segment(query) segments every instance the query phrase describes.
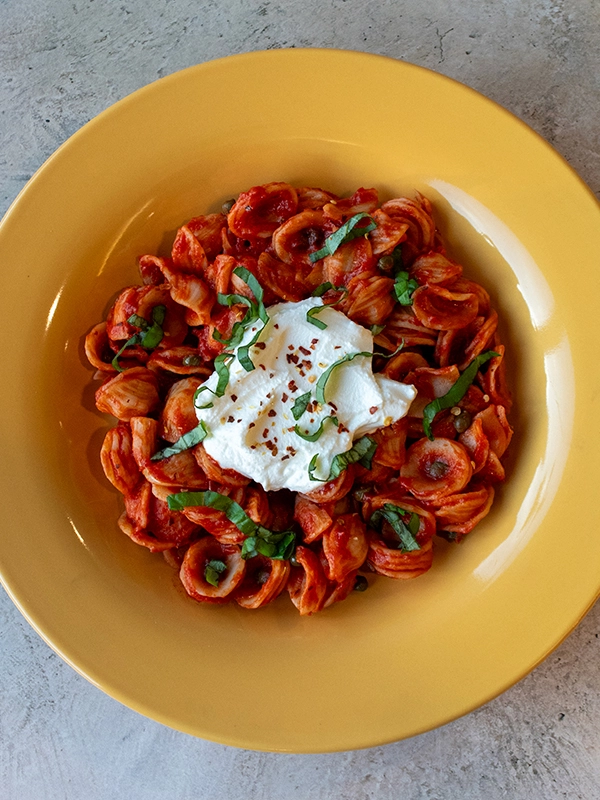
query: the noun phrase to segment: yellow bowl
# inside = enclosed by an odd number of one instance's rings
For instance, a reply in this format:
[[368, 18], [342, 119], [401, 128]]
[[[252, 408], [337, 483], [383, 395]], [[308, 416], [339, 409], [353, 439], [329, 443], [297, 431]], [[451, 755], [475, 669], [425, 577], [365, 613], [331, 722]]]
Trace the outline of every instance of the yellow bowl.
[[[422, 68], [349, 51], [291, 50], [254, 53], [203, 64], [159, 81], [116, 104], [78, 132], [48, 160], [12, 206], [0, 229], [5, 288], [2, 297], [6, 389], [0, 402], [4, 419], [4, 531], [0, 544], [1, 579], [20, 610], [57, 653], [94, 684], [137, 711], [188, 733], [236, 746], [295, 752], [342, 750], [386, 743], [438, 726], [481, 705], [525, 675], [565, 637], [597, 597], [600, 581], [600, 542], [596, 496], [600, 482], [599, 438], [596, 411], [600, 388], [594, 326], [600, 318], [600, 212], [592, 194], [550, 146], [510, 114], [468, 88]], [[274, 179], [348, 192], [359, 186], [377, 186], [384, 198], [419, 190], [434, 202], [438, 223], [452, 254], [463, 263], [467, 275], [488, 286], [501, 317], [515, 399], [508, 479], [488, 516], [460, 547], [437, 542], [433, 570], [413, 582], [378, 579], [366, 595], [359, 594], [313, 618], [301, 618], [285, 598], [254, 614], [236, 607], [204, 607], [185, 597], [170, 566], [128, 540], [115, 526], [121, 501], [101, 473], [98, 454], [103, 435], [112, 422], [94, 410], [91, 371], [82, 354], [82, 335], [102, 317], [119, 288], [136, 280], [136, 255], [161, 249], [182, 220], [213, 209], [244, 188]]]

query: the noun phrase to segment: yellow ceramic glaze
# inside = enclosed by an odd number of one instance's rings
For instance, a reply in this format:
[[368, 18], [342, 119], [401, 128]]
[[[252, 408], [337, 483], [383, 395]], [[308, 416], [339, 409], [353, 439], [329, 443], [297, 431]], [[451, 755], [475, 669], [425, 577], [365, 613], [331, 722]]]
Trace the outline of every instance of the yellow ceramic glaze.
[[[292, 50], [249, 54], [208, 63], [165, 78], [123, 100], [84, 127], [51, 157], [18, 198], [0, 228], [3, 279], [3, 444], [4, 528], [0, 544], [2, 582], [32, 625], [63, 658], [96, 685], [135, 710], [183, 731], [236, 746], [283, 751], [323, 751], [356, 748], [388, 742], [438, 726], [481, 705], [525, 675], [571, 630], [597, 596], [600, 584], [598, 379], [596, 323], [600, 317], [600, 212], [592, 194], [551, 147], [513, 116], [468, 88], [413, 65], [351, 52]], [[437, 543], [433, 570], [413, 582], [377, 579], [371, 589], [312, 618], [301, 618], [285, 596], [259, 612], [199, 605], [185, 596], [169, 566], [126, 538], [115, 525], [122, 503], [101, 472], [98, 453], [105, 430], [114, 422], [94, 410], [92, 371], [83, 358], [82, 337], [105, 313], [119, 288], [136, 280], [136, 255], [166, 250], [175, 228], [189, 217], [214, 209], [246, 187], [273, 180], [325, 187], [343, 194], [360, 186], [378, 186], [383, 199], [419, 190], [434, 202], [438, 223], [452, 255], [463, 263], [467, 274], [488, 287], [501, 316], [515, 398], [508, 476], [489, 515], [460, 547]]]

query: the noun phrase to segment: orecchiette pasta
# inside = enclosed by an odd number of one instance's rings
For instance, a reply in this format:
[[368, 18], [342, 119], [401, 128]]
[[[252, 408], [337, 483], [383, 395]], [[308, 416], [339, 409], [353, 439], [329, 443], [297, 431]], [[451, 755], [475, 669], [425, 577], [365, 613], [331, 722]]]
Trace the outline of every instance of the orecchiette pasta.
[[[344, 199], [325, 189], [274, 182], [250, 188], [223, 205], [223, 212], [197, 216], [180, 227], [168, 254], [140, 256], [141, 285], [122, 288], [104, 321], [93, 326], [85, 338], [85, 354], [102, 383], [95, 393], [97, 409], [119, 420], [105, 436], [100, 455], [105, 475], [125, 500], [118, 526], [133, 542], [164, 555], [190, 597], [208, 605], [235, 602], [245, 609], [258, 609], [286, 592], [302, 616], [314, 614], [367, 587], [369, 574], [405, 580], [424, 574], [432, 565], [436, 536], [459, 542], [490, 512], [496, 485], [506, 479], [503, 460], [514, 432], [507, 418], [512, 402], [506, 379], [506, 352], [498, 333], [498, 316], [485, 289], [463, 275], [463, 267], [448, 255], [434, 221], [431, 203], [421, 195], [380, 202], [377, 190], [363, 187]], [[405, 417], [390, 419], [334, 458], [329, 476], [308, 492], [268, 491], [241, 471], [219, 463], [202, 444], [207, 434], [196, 411], [210, 407], [226, 388], [233, 349], [252, 324], [257, 329], [274, 304], [296, 304], [317, 296], [369, 332], [374, 344], [372, 367], [376, 379], [415, 387], [416, 395]], [[320, 375], [314, 400], [297, 398], [289, 429], [308, 441], [316, 441], [322, 431], [293, 427], [306, 408], [314, 414], [326, 404], [325, 388], [329, 375]], [[330, 425], [344, 432], [334, 403]], [[315, 336], [327, 326], [314, 314]], [[264, 428], [265, 441], [273, 450], [278, 445]], [[203, 385], [215, 373], [220, 382]], [[291, 447], [280, 463], [295, 455]], [[299, 350], [311, 358], [310, 346]]]

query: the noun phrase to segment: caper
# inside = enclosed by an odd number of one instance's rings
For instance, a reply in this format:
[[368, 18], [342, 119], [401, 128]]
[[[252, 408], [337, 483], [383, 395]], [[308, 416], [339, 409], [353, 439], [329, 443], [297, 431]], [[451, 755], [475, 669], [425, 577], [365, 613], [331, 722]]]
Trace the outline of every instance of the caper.
[[387, 255], [381, 257], [378, 262], [378, 267], [381, 272], [388, 273], [392, 271], [394, 267], [394, 259], [391, 255]]
[[460, 414], [454, 417], [453, 422], [455, 428], [458, 433], [461, 434], [467, 430], [470, 426], [472, 421], [471, 415], [467, 410], [462, 410]]
[[448, 466], [445, 462], [436, 460], [429, 465], [426, 469], [427, 474], [433, 479], [435, 480], [443, 478], [446, 474], [448, 470]]
[[353, 590], [359, 592], [363, 592], [367, 590], [369, 585], [366, 577], [361, 575], [357, 575], [355, 579]]
[[183, 357], [182, 362], [183, 366], [199, 366], [201, 362], [200, 357], [194, 354], [190, 354]]
[[222, 204], [222, 213], [226, 215], [229, 214], [229, 213], [235, 204], [236, 200], [234, 199], [230, 199]]
[[266, 569], [260, 570], [255, 574], [255, 580], [257, 584], [261, 586], [265, 584], [269, 579], [270, 575], [270, 571]]
[[289, 560], [291, 566], [295, 567], [299, 567], [300, 565], [295, 555], [292, 555]]

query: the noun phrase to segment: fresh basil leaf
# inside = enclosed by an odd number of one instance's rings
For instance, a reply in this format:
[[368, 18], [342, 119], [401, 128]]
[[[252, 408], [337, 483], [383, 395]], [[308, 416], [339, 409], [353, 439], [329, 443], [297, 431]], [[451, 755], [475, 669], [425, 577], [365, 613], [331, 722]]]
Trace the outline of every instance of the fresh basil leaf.
[[309, 309], [306, 313], [306, 320], [310, 323], [322, 330], [324, 330], [328, 327], [327, 324], [316, 318], [315, 319], [315, 315], [319, 313], [329, 306], [323, 305], [321, 306], [316, 306]]
[[386, 325], [371, 325], [370, 328], [371, 333], [375, 336], [379, 335], [384, 329]]
[[124, 350], [132, 346], [139, 344], [141, 340], [141, 335], [138, 333], [129, 338], [120, 349], [114, 357], [111, 362], [114, 369], [115, 369], [119, 372], [124, 372], [123, 368], [119, 365], [118, 360]]
[[412, 294], [419, 286], [417, 281], [409, 278], [409, 273], [405, 271], [399, 271], [396, 276], [393, 289], [397, 300], [401, 305], [408, 306], [412, 305]]
[[[408, 552], [421, 549], [415, 538], [420, 526], [419, 516], [413, 512], [410, 512], [394, 504], [386, 503], [383, 507], [375, 511], [370, 518], [370, 524], [376, 526], [380, 524], [382, 520], [388, 521], [398, 539], [401, 551]], [[406, 517], [410, 514], [408, 522], [406, 522]]]
[[214, 393], [217, 397], [223, 396], [227, 387], [229, 380], [229, 368], [230, 362], [236, 357], [231, 353], [223, 353], [215, 358], [214, 362], [215, 370], [218, 375], [218, 381]]
[[330, 282], [324, 282], [315, 288], [311, 294], [311, 296], [316, 297], [320, 297], [328, 291], [337, 288]]
[[129, 324], [139, 328], [142, 332], [148, 330], [150, 326], [148, 322], [142, 317], [136, 314], [132, 314], [127, 321]]
[[310, 401], [311, 394], [310, 391], [304, 394], [300, 395], [295, 401], [291, 409], [294, 419], [298, 420], [302, 416], [306, 409]]
[[[377, 227], [375, 222], [366, 211], [353, 216], [336, 231], [325, 239], [323, 248], [309, 255], [310, 262], [314, 263], [322, 258], [333, 254], [342, 245], [358, 237], [365, 235]], [[367, 225], [358, 227], [358, 223], [367, 217], [370, 221]]]
[[357, 352], [355, 353], [348, 354], [332, 364], [323, 372], [317, 382], [315, 391], [317, 402], [323, 405], [326, 403], [325, 394], [325, 387], [333, 370], [343, 364], [351, 361], [358, 356], [362, 356], [371, 358], [374, 353], [366, 352]]
[[233, 271], [233, 273], [246, 283], [254, 295], [256, 300], [259, 305], [263, 302], [263, 290], [260, 284], [254, 275], [246, 267], [236, 267]]
[[442, 410], [454, 407], [460, 402], [473, 382], [480, 367], [493, 357], [500, 356], [496, 351], [489, 350], [474, 358], [447, 393], [441, 397], [435, 399], [425, 406], [424, 410], [423, 425], [424, 432], [432, 442], [435, 438], [432, 432], [431, 424], [437, 413]]
[[259, 553], [273, 553], [267, 557], [278, 560], [288, 560], [295, 547], [295, 535], [294, 531], [273, 532], [254, 522], [246, 513], [240, 505], [226, 496], [214, 491], [204, 491], [202, 492], [182, 492], [168, 496], [167, 501], [169, 509], [179, 511], [192, 506], [203, 506], [215, 509], [223, 512], [229, 521], [233, 523], [247, 538], [243, 542], [241, 554], [244, 559], [255, 557]]
[[[377, 448], [377, 442], [369, 436], [363, 438], [368, 440], [370, 444], [368, 448], [364, 446], [365, 451], [363, 455], [358, 459], [358, 463], [364, 467], [368, 470], [371, 470], [373, 457]], [[359, 442], [363, 441], [362, 438]]]
[[317, 467], [318, 454], [314, 455], [309, 464], [308, 471], [310, 480], [325, 483], [337, 478], [350, 464], [357, 462], [369, 469], [371, 468], [372, 459], [377, 447], [377, 442], [369, 436], [365, 436], [355, 442], [352, 448], [344, 453], [339, 454], [334, 457], [331, 464], [328, 478], [322, 479], [315, 477], [314, 473]]
[[243, 368], [248, 372], [249, 372], [255, 369], [254, 365], [249, 356], [249, 348], [256, 344], [263, 330], [263, 327], [257, 331], [255, 335], [249, 343], [238, 349], [238, 359]]
[[312, 481], [326, 482], [326, 480], [318, 479], [320, 478], [315, 477], [314, 473], [317, 468], [317, 463], [319, 454], [316, 452], [309, 462], [308, 469], [309, 479]]
[[297, 423], [295, 426], [294, 431], [300, 438], [313, 443], [319, 439], [323, 432], [325, 423], [329, 421], [333, 423], [337, 426], [339, 423], [337, 416], [332, 416], [323, 418], [317, 430], [310, 434], [302, 433]]
[[395, 351], [390, 354], [384, 354], [379, 352], [373, 353], [380, 358], [387, 360], [392, 358], [403, 350], [405, 342], [403, 338]]
[[221, 574], [226, 570], [226, 565], [223, 561], [214, 559], [207, 562], [204, 573], [205, 580], [210, 584], [218, 588]]
[[156, 452], [151, 458], [152, 461], [158, 461], [182, 452], [195, 446], [205, 439], [209, 432], [202, 420], [197, 426], [183, 435], [174, 443], [170, 446]]
[[198, 405], [198, 398], [202, 392], [207, 391], [211, 392], [211, 394], [215, 394], [208, 386], [202, 385], [197, 388], [193, 396], [193, 405], [196, 410], [201, 410], [211, 408], [214, 404], [210, 402], [204, 405]]

